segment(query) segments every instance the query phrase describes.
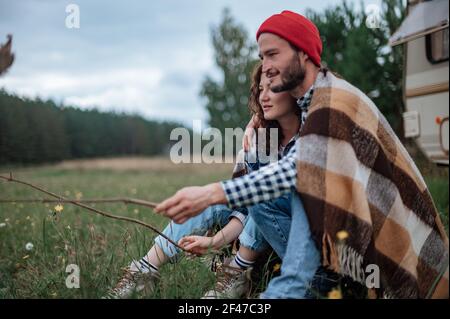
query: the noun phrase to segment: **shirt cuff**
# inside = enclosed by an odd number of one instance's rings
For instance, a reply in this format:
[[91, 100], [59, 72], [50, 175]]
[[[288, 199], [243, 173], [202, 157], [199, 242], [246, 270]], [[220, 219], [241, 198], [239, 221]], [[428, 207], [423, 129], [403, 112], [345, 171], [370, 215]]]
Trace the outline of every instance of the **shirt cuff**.
[[232, 212], [230, 216], [230, 221], [232, 217], [236, 218], [240, 221], [243, 226], [245, 226], [246, 220], [247, 220], [247, 216], [244, 214], [236, 210]]

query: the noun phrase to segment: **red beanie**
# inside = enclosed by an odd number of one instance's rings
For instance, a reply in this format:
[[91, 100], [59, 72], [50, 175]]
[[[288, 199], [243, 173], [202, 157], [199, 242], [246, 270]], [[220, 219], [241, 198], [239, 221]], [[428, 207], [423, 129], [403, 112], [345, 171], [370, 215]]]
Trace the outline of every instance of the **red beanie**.
[[299, 14], [289, 11], [284, 11], [280, 14], [276, 14], [267, 19], [260, 27], [255, 38], [258, 40], [260, 35], [263, 33], [272, 33], [278, 35], [308, 55], [312, 62], [316, 65], [320, 67], [321, 62], [322, 44], [319, 32], [316, 26], [310, 20]]

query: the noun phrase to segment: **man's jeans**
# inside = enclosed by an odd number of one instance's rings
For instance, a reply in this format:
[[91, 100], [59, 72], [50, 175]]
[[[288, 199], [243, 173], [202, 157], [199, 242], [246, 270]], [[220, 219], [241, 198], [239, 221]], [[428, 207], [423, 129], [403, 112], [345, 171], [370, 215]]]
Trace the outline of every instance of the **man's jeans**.
[[[320, 254], [311, 236], [309, 225], [303, 205], [300, 198], [294, 190], [292, 194], [283, 196], [269, 203], [263, 203], [253, 206], [248, 209], [249, 213], [268, 242], [282, 260], [281, 275], [272, 279], [269, 284], [265, 292], [261, 294], [261, 298], [297, 298], [316, 298], [320, 292], [329, 290], [335, 284], [327, 279], [327, 275], [320, 265]], [[288, 201], [285, 199], [290, 199], [290, 206]]]
[[[172, 222], [163, 230], [163, 234], [170, 238], [175, 242], [178, 242], [183, 237], [191, 235], [205, 235], [207, 231], [217, 226], [223, 228], [229, 221], [232, 216], [233, 210], [224, 205], [213, 205], [204, 210], [202, 213], [190, 219], [183, 224], [176, 224]], [[241, 245], [256, 251], [262, 251], [269, 247], [267, 243], [252, 219], [247, 217], [243, 231], [239, 237]], [[157, 236], [155, 242], [170, 259], [171, 262], [177, 262], [180, 250], [161, 236]]]

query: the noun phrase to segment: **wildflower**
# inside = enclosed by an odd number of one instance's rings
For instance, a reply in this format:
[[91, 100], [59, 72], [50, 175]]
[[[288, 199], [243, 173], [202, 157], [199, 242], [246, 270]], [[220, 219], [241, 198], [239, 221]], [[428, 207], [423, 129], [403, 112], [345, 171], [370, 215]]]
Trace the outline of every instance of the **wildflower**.
[[336, 235], [339, 241], [340, 239], [341, 241], [346, 239], [346, 237], [347, 239], [349, 235], [347, 231], [343, 230], [341, 231], [339, 231]]
[[75, 195], [77, 200], [80, 200], [81, 199], [83, 195], [82, 192], [76, 192], [76, 194]]
[[273, 270], [274, 272], [278, 271], [281, 267], [281, 265], [282, 264], [278, 263], [274, 265]]
[[139, 210], [138, 209], [134, 209], [134, 213], [137, 214], [139, 213]]
[[54, 209], [55, 211], [59, 213], [63, 211], [64, 207], [63, 209], [63, 205], [59, 204], [55, 206]]
[[9, 222], [9, 218], [7, 218], [3, 221], [5, 221], [5, 223]]
[[34, 246], [31, 242], [30, 242], [26, 244], [25, 247], [26, 250], [29, 251], [33, 250]]
[[328, 298], [331, 299], [342, 299], [342, 293], [340, 289], [336, 288], [332, 290], [328, 293]]
[[0, 223], [0, 228], [6, 227], [6, 223]]

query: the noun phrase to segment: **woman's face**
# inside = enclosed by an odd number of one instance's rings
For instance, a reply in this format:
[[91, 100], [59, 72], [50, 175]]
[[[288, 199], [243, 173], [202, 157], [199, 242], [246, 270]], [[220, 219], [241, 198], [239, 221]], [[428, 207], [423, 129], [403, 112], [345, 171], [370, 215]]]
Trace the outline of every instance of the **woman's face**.
[[269, 80], [263, 72], [261, 79], [259, 88], [260, 92], [259, 97], [259, 102], [263, 112], [265, 120], [277, 120], [288, 115], [293, 115], [297, 116], [295, 112], [296, 103], [295, 100], [288, 92], [274, 93], [270, 90], [270, 84]]

